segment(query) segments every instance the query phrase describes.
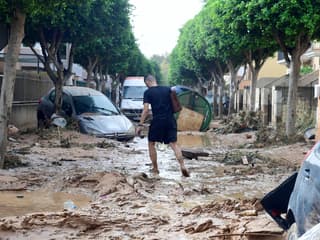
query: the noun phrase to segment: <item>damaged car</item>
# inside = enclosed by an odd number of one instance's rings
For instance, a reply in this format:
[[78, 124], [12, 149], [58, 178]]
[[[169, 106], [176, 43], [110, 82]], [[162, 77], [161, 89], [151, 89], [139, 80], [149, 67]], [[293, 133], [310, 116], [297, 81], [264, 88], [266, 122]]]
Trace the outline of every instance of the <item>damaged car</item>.
[[[65, 117], [73, 120], [77, 123], [81, 133], [93, 135], [99, 137], [103, 137], [115, 139], [121, 141], [128, 141], [134, 138], [135, 134], [135, 128], [133, 124], [104, 94], [96, 90], [87, 87], [69, 86], [64, 86], [62, 96], [62, 110]], [[50, 124], [50, 120], [55, 111], [54, 101], [55, 103], [55, 89], [53, 88], [44, 96], [39, 101], [37, 112], [38, 128], [46, 127]]]
[[266, 211], [278, 224], [282, 228], [287, 232], [287, 240], [320, 239], [320, 159], [320, 142], [317, 142], [313, 147], [306, 155], [298, 172], [293, 173], [293, 174], [272, 191], [265, 195], [261, 202], [262, 205]]

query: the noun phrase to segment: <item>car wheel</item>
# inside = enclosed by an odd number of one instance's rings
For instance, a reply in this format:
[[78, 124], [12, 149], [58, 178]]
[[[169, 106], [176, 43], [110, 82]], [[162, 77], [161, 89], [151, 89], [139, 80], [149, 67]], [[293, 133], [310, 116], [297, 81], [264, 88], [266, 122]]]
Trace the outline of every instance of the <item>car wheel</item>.
[[290, 227], [287, 232], [286, 239], [289, 240], [297, 240], [298, 238], [297, 227], [296, 223], [293, 223]]

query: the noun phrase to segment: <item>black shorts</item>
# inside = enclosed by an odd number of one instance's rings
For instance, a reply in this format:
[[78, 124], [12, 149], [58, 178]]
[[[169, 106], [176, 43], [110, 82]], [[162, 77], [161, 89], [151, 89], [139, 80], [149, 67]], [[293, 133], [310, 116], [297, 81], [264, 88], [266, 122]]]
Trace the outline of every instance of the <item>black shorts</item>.
[[177, 140], [177, 126], [176, 121], [174, 117], [173, 117], [169, 119], [163, 119], [159, 120], [157, 119], [153, 119], [150, 126], [148, 136], [148, 141], [153, 142], [159, 142], [167, 144], [169, 143], [176, 142]]

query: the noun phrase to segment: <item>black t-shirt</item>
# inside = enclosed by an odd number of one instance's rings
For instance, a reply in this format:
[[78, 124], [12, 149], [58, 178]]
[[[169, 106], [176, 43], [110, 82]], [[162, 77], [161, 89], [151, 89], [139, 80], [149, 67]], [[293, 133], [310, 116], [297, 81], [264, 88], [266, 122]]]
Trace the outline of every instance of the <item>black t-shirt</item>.
[[154, 86], [156, 87], [151, 87], [144, 92], [144, 103], [148, 103], [151, 104], [153, 119], [162, 119], [171, 118], [173, 115], [171, 100], [170, 96], [171, 88], [166, 86]]

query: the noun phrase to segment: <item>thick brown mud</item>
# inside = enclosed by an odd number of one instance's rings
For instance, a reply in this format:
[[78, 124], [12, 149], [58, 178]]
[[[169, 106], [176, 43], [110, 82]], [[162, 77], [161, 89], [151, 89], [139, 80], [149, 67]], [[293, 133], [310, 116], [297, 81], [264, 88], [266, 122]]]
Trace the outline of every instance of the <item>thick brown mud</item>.
[[[148, 155], [146, 138], [135, 138], [133, 142], [124, 143], [82, 135], [68, 130], [61, 131], [62, 144], [58, 139], [57, 131], [49, 131], [42, 133], [22, 134], [9, 144], [10, 153], [17, 157], [24, 165], [20, 167], [0, 171], [0, 239], [232, 239], [283, 239], [283, 232], [264, 212], [259, 202], [263, 196], [294, 172], [310, 147], [309, 143], [300, 143], [256, 149], [252, 147], [254, 133], [220, 135], [213, 132], [202, 133], [192, 132], [180, 133], [178, 140], [183, 149], [200, 151], [208, 153], [195, 159], [185, 159], [186, 167], [191, 171], [191, 178], [182, 177], [172, 151], [167, 145], [157, 144], [160, 175], [155, 175], [150, 172], [151, 165]], [[77, 208], [72, 210], [63, 209], [66, 200], [72, 200]]]

